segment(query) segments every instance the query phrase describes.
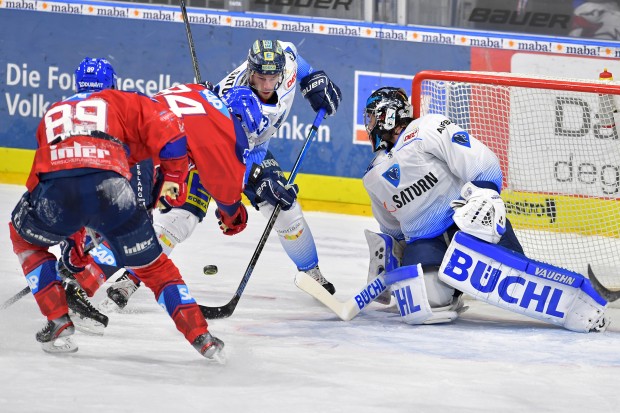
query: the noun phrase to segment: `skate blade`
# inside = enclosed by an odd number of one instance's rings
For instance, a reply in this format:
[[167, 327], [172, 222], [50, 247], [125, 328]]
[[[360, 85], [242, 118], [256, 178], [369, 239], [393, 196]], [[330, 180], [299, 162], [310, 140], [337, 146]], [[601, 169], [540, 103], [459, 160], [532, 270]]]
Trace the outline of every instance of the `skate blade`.
[[46, 343], [41, 343], [42, 348], [44, 352], [55, 354], [69, 353], [73, 353], [78, 351], [78, 346], [72, 341], [70, 337], [62, 337]]
[[219, 348], [218, 351], [211, 356], [206, 359], [217, 363], [221, 365], [225, 365], [227, 361], [227, 355], [224, 349], [225, 348]]
[[108, 298], [106, 298], [100, 302], [98, 306], [98, 310], [105, 314], [105, 313], [120, 312], [121, 308], [112, 300]]
[[84, 334], [95, 336], [104, 336], [105, 327], [103, 324], [91, 319], [77, 317], [73, 317], [72, 319], [74, 323], [75, 328], [80, 332]]
[[392, 296], [389, 290], [388, 290], [379, 295], [375, 300], [375, 302], [383, 305], [390, 306], [391, 306]]

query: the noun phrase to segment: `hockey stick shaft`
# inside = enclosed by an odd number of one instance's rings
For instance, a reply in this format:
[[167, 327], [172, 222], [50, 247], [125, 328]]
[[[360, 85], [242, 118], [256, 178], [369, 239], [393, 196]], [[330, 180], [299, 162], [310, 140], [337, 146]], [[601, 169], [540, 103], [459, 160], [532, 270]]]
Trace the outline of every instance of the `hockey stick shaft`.
[[[274, 209], [270, 217], [257, 246], [254, 252], [238, 287], [231, 301], [223, 306], [217, 307], [200, 306], [203, 315], [208, 319], [226, 318], [232, 315], [244, 291], [271, 231], [279, 214], [281, 209], [279, 204]], [[321, 123], [325, 117], [326, 109], [320, 109], [316, 116], [310, 131], [287, 180], [287, 185], [293, 184], [299, 168], [316, 133]]]
[[25, 296], [30, 292], [30, 288], [31, 287], [27, 286], [26, 287], [13, 296], [3, 303], [0, 307], [0, 309], [5, 309], [9, 307], [13, 304], [18, 301]]
[[[25, 296], [30, 292], [30, 288], [31, 287], [27, 286], [12, 297], [6, 301], [0, 306], [0, 310], [6, 309], [19, 300]], [[93, 240], [84, 251], [85, 254], [88, 254], [93, 249], [97, 246], [98, 241], [96, 237], [91, 237]]]
[[355, 295], [343, 303], [333, 296], [320, 284], [310, 276], [304, 272], [299, 272], [295, 278], [295, 282], [298, 287], [319, 301], [331, 310], [340, 318], [344, 321], [348, 321], [352, 319], [356, 316], [373, 301], [389, 288], [385, 284], [383, 273], [374, 278]]
[[194, 71], [195, 77], [197, 83], [201, 83], [202, 81], [200, 72], [196, 53], [193, 39], [190, 26], [186, 8], [185, 0], [180, 0], [180, 5], [183, 18], [185, 26], [188, 43], [191, 57]]

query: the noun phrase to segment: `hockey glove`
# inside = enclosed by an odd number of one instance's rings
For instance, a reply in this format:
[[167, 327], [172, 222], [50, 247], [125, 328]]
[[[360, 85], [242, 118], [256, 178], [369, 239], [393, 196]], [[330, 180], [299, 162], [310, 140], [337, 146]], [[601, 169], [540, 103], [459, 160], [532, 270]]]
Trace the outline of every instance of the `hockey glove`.
[[93, 258], [87, 253], [85, 253], [84, 248], [86, 241], [86, 229], [82, 227], [82, 229], [64, 240], [59, 245], [61, 251], [61, 255], [59, 260], [62, 265], [72, 273], [78, 273], [83, 271], [87, 265], [93, 261]]
[[341, 92], [338, 86], [333, 83], [323, 71], [315, 71], [301, 79], [300, 84], [302, 94], [310, 103], [314, 111], [317, 112], [321, 109], [325, 109], [328, 116], [334, 115], [338, 108], [341, 98]]
[[248, 217], [247, 211], [244, 205], [240, 202], [236, 211], [230, 215], [222, 208], [219, 207], [215, 212], [220, 228], [225, 235], [231, 236], [237, 234], [245, 229], [247, 225]]
[[178, 181], [178, 176], [168, 174], [164, 176], [164, 181], [160, 193], [159, 192], [157, 207], [162, 211], [167, 211], [174, 207], [179, 207], [184, 204], [187, 198], [187, 185], [184, 177], [182, 181]]
[[290, 185], [285, 185], [279, 178], [275, 171], [270, 169], [263, 169], [260, 165], [254, 164], [250, 172], [249, 181], [253, 186], [256, 194], [259, 198], [274, 206], [280, 205], [281, 209], [285, 211], [290, 209], [293, 205], [297, 197], [298, 187], [296, 184]]
[[506, 216], [505, 205], [498, 192], [492, 189], [484, 189], [479, 187], [468, 181], [461, 190], [461, 195], [462, 199], [452, 201], [450, 205], [455, 211], [453, 219], [459, 228], [463, 231], [485, 241], [495, 244], [497, 244], [506, 230]]
[[157, 206], [160, 210], [168, 210], [173, 207], [177, 207], [181, 206], [185, 203], [187, 196], [187, 188], [186, 179], [190, 168], [187, 152], [187, 140], [185, 136], [169, 142], [163, 147], [159, 154], [160, 160], [160, 172], [163, 176], [163, 182], [157, 198], [158, 199]]

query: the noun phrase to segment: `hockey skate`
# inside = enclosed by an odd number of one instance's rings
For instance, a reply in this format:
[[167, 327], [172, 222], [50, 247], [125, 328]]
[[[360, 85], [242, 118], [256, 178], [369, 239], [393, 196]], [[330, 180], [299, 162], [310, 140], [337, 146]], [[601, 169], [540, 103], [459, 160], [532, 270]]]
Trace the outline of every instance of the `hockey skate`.
[[103, 335], [104, 329], [108, 324], [108, 317], [100, 312], [90, 303], [84, 290], [74, 282], [65, 282], [65, 290], [67, 302], [69, 309], [69, 314], [74, 321], [75, 328], [84, 333], [94, 335]]
[[129, 274], [126, 270], [117, 280], [114, 284], [107, 289], [107, 297], [99, 305], [99, 309], [105, 312], [115, 312], [125, 308], [130, 298], [140, 285], [133, 282], [131, 278], [129, 278]]
[[226, 360], [225, 354], [223, 350], [224, 348], [224, 342], [216, 337], [213, 336], [208, 332], [199, 336], [193, 341], [192, 346], [203, 356], [208, 359], [213, 360], [221, 364], [224, 364]]
[[53, 320], [48, 321], [45, 327], [36, 333], [36, 340], [41, 343], [43, 351], [50, 353], [66, 353], [75, 352], [78, 350], [78, 346], [72, 342], [69, 336], [73, 335], [75, 331], [74, 325], [69, 316], [66, 314]]
[[334, 285], [325, 279], [317, 264], [317, 266], [305, 272], [316, 281], [320, 284], [332, 295], [334, 295], [336, 291]]
[[604, 332], [609, 326], [611, 322], [611, 320], [604, 314], [603, 313], [593, 324], [593, 325], [589, 331], [590, 332]]

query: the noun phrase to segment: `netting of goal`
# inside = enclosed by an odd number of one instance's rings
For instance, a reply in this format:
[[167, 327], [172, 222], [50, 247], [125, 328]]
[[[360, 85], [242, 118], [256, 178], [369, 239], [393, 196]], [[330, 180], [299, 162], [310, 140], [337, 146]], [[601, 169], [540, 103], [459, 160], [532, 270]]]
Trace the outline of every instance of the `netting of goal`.
[[618, 131], [620, 124], [620, 81], [564, 79], [506, 73], [425, 71], [417, 74], [413, 81], [412, 101], [416, 116], [432, 113], [443, 114], [465, 129], [492, 149], [499, 158], [504, 177], [502, 197], [506, 205], [507, 215], [514, 227], [527, 255], [532, 258], [551, 263], [586, 275], [588, 262], [599, 279], [609, 287], [620, 288], [620, 146]]

